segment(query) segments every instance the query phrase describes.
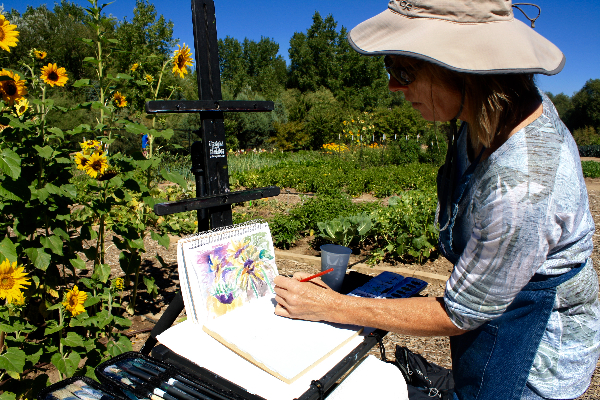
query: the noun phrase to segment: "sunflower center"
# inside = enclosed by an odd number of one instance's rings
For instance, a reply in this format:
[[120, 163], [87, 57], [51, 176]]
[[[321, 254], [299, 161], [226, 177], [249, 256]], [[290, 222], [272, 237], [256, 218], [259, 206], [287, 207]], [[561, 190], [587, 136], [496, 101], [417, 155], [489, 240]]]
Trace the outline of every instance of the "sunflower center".
[[102, 168], [102, 164], [101, 160], [97, 160], [89, 163], [89, 167], [96, 171], [100, 171]]
[[18, 93], [18, 89], [14, 81], [10, 81], [6, 83], [5, 88], [6, 94], [9, 96], [13, 96], [17, 94]]
[[177, 64], [179, 69], [183, 69], [185, 66], [186, 59], [185, 58], [183, 55], [179, 55], [178, 57]]
[[5, 39], [5, 35], [6, 36], [3, 28], [0, 28], [0, 41], [2, 41]]
[[74, 307], [78, 305], [78, 297], [76, 296], [71, 296], [71, 298], [69, 300], [69, 305], [70, 307]]
[[58, 72], [53, 71], [48, 74], [48, 79], [52, 81], [58, 81], [59, 77], [57, 73]]
[[14, 286], [14, 280], [12, 277], [8, 276], [4, 276], [0, 278], [0, 290], [9, 290], [13, 288]]

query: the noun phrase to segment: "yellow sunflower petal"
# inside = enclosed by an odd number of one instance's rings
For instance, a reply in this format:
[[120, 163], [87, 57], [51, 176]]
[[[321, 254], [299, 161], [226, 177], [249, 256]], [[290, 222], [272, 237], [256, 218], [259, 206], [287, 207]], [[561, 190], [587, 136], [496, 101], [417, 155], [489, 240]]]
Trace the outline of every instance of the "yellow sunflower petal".
[[83, 305], [88, 296], [86, 292], [80, 292], [78, 288], [79, 287], [75, 286], [67, 293], [65, 301], [62, 303], [65, 308], [74, 316], [75, 316], [85, 311], [85, 309]]
[[187, 72], [188, 74], [187, 66], [192, 66], [192, 60], [190, 48], [184, 43], [183, 47], [178, 45], [179, 49], [174, 52], [173, 59], [173, 67], [172, 71], [174, 74], [178, 73], [182, 79]]
[[45, 83], [51, 86], [64, 86], [68, 80], [67, 73], [64, 67], [58, 68], [56, 63], [50, 63], [46, 66], [42, 67], [42, 74], [40, 77]]
[[103, 153], [102, 155], [95, 153], [93, 153], [84, 167], [84, 171], [91, 177], [96, 178], [104, 173], [109, 166], [107, 158]]
[[24, 271], [24, 267], [18, 267], [16, 262], [10, 263], [6, 258], [0, 265], [0, 299], [6, 299], [7, 303], [12, 303], [22, 297], [21, 290], [25, 288], [30, 282], [29, 278], [25, 277], [28, 275]]
[[8, 70], [2, 69], [0, 72], [0, 76], [8, 76], [10, 79], [0, 81], [0, 93], [4, 101], [8, 103], [11, 107], [14, 103], [14, 102], [19, 100], [29, 92], [25, 86], [26, 80], [21, 80], [19, 75]]
[[17, 45], [19, 32], [15, 30], [17, 25], [12, 25], [7, 21], [3, 15], [0, 15], [0, 48], [6, 51], [10, 52], [10, 47], [14, 47]]

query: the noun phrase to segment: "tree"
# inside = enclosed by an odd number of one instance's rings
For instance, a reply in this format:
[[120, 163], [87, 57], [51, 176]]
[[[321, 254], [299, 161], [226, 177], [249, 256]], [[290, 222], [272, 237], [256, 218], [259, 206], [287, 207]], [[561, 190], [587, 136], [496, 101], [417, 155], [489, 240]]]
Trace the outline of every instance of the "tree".
[[[30, 50], [35, 49], [48, 53], [43, 62], [51, 62], [67, 69], [71, 83], [91, 74], [92, 70], [91, 66], [83, 61], [85, 57], [92, 56], [93, 52], [80, 38], [91, 37], [92, 33], [86, 23], [89, 19], [84, 9], [78, 5], [62, 0], [60, 4], [56, 4], [52, 12], [44, 4], [36, 8], [29, 6], [21, 16], [16, 10], [12, 10], [7, 17], [11, 23], [17, 25], [19, 32], [19, 45], [8, 54], [8, 66], [20, 70], [20, 64], [22, 60], [30, 59]], [[114, 30], [115, 19], [108, 19], [103, 29], [109, 32]]]
[[591, 79], [586, 82], [583, 88], [574, 95], [572, 99], [573, 107], [571, 123], [568, 126], [572, 132], [576, 129], [588, 127], [594, 128], [595, 132], [600, 132], [600, 79]]
[[289, 56], [290, 62], [288, 84], [288, 88], [297, 88], [302, 92], [315, 91], [322, 86], [333, 91], [339, 87], [339, 71], [337, 60], [336, 49], [339, 37], [336, 31], [337, 24], [331, 14], [323, 20], [319, 13], [315, 12], [313, 16], [313, 23], [306, 33], [294, 33], [290, 41]]
[[270, 38], [261, 37], [259, 43], [246, 38], [242, 43], [235, 39], [228, 36], [224, 39], [219, 39], [218, 43], [219, 49], [219, 62], [222, 84], [228, 86], [233, 96], [237, 97], [241, 92], [248, 90], [259, 93], [268, 99], [273, 99], [284, 87], [286, 76], [286, 65], [282, 57], [278, 55], [279, 45]]
[[134, 63], [143, 63], [146, 73], [156, 74], [160, 69], [164, 61], [170, 57], [170, 51], [178, 41], [173, 38], [173, 21], [168, 21], [161, 15], [157, 18], [156, 7], [145, 0], [136, 0], [136, 5], [133, 11], [134, 15], [131, 23], [125, 19], [116, 26], [116, 37], [119, 41], [119, 52], [115, 55], [117, 60], [115, 66], [118, 71], [128, 71]]
[[568, 126], [570, 125], [571, 116], [573, 108], [572, 98], [566, 95], [567, 94], [561, 93], [554, 95], [548, 91], [546, 94], [555, 106], [560, 117], [564, 123]]

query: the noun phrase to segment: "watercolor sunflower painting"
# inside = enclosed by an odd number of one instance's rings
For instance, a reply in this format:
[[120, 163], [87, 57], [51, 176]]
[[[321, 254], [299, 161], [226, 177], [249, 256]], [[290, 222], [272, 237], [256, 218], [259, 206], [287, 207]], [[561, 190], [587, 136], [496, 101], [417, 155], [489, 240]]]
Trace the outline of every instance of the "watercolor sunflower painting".
[[195, 254], [192, 258], [195, 272], [206, 296], [206, 304], [208, 319], [216, 318], [254, 299], [274, 294], [274, 285], [273, 280], [278, 273], [274, 255], [274, 248], [267, 223], [256, 225], [261, 228], [253, 232], [228, 238], [210, 245], [200, 246], [193, 250]]

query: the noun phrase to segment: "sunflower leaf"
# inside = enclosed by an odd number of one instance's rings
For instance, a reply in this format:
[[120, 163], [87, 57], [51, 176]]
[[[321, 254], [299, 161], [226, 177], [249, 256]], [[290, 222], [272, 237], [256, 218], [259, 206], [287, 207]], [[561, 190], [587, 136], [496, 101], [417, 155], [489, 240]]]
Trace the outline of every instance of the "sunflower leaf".
[[183, 176], [179, 174], [174, 172], [169, 172], [165, 170], [167, 169], [162, 169], [161, 172], [161, 176], [166, 180], [177, 184], [183, 188], [185, 190], [187, 190], [187, 183]]
[[129, 75], [124, 73], [119, 73], [116, 75], [116, 79], [132, 80], [131, 79], [133, 78]]
[[59, 353], [54, 354], [51, 359], [52, 364], [63, 374], [69, 377], [73, 375], [77, 369], [78, 365], [81, 360], [80, 355], [76, 352], [72, 350], [67, 357], [64, 357]]
[[50, 254], [46, 253], [43, 248], [29, 248], [24, 250], [25, 252], [30, 260], [31, 260], [35, 267], [41, 270], [46, 271], [50, 264], [51, 258]]
[[110, 275], [111, 270], [110, 265], [106, 264], [98, 264], [100, 265], [96, 265], [92, 277], [101, 281], [104, 283], [106, 283]]
[[94, 57], [85, 57], [83, 60], [83, 62], [87, 62], [97, 64], [99, 64], [100, 61]]
[[25, 365], [26, 355], [24, 351], [20, 349], [10, 347], [4, 354], [0, 355], [0, 369], [3, 369], [7, 371], [13, 371], [19, 373], [23, 373], [23, 369]]
[[81, 336], [74, 332], [68, 332], [66, 337], [65, 338], [61, 338], [61, 342], [64, 346], [73, 347], [83, 347], [84, 345], [83, 339]]
[[51, 159], [54, 152], [54, 151], [51, 146], [46, 145], [48, 146], [41, 147], [37, 145], [33, 147], [38, 151], [38, 153], [41, 157], [45, 159]]
[[3, 259], [5, 258], [12, 263], [17, 261], [17, 253], [16, 248], [12, 241], [7, 237], [5, 237], [0, 243], [0, 255], [4, 257], [0, 260], [1, 261], [5, 260]]
[[70, 259], [69, 261], [73, 267], [77, 269], [85, 270], [87, 269], [86, 266], [85, 261], [83, 261], [78, 255], [77, 258], [73, 259]]
[[151, 233], [151, 238], [156, 241], [162, 246], [164, 246], [167, 250], [170, 244], [170, 239], [168, 234], [166, 234], [162, 236], [157, 233], [153, 231]]
[[52, 334], [55, 333], [64, 328], [64, 325], [60, 325], [56, 320], [49, 319], [44, 332], [45, 337]]
[[130, 339], [123, 335], [120, 335], [118, 341], [109, 341], [107, 344], [107, 348], [108, 352], [112, 357], [116, 357], [116, 356], [129, 351], [132, 351], [132, 345]]
[[88, 79], [80, 79], [73, 83], [73, 87], [78, 87], [89, 86], [90, 84], [90, 80]]
[[20, 175], [21, 171], [21, 159], [18, 154], [10, 149], [3, 149], [0, 155], [0, 169], [7, 175], [14, 179], [18, 179]]

